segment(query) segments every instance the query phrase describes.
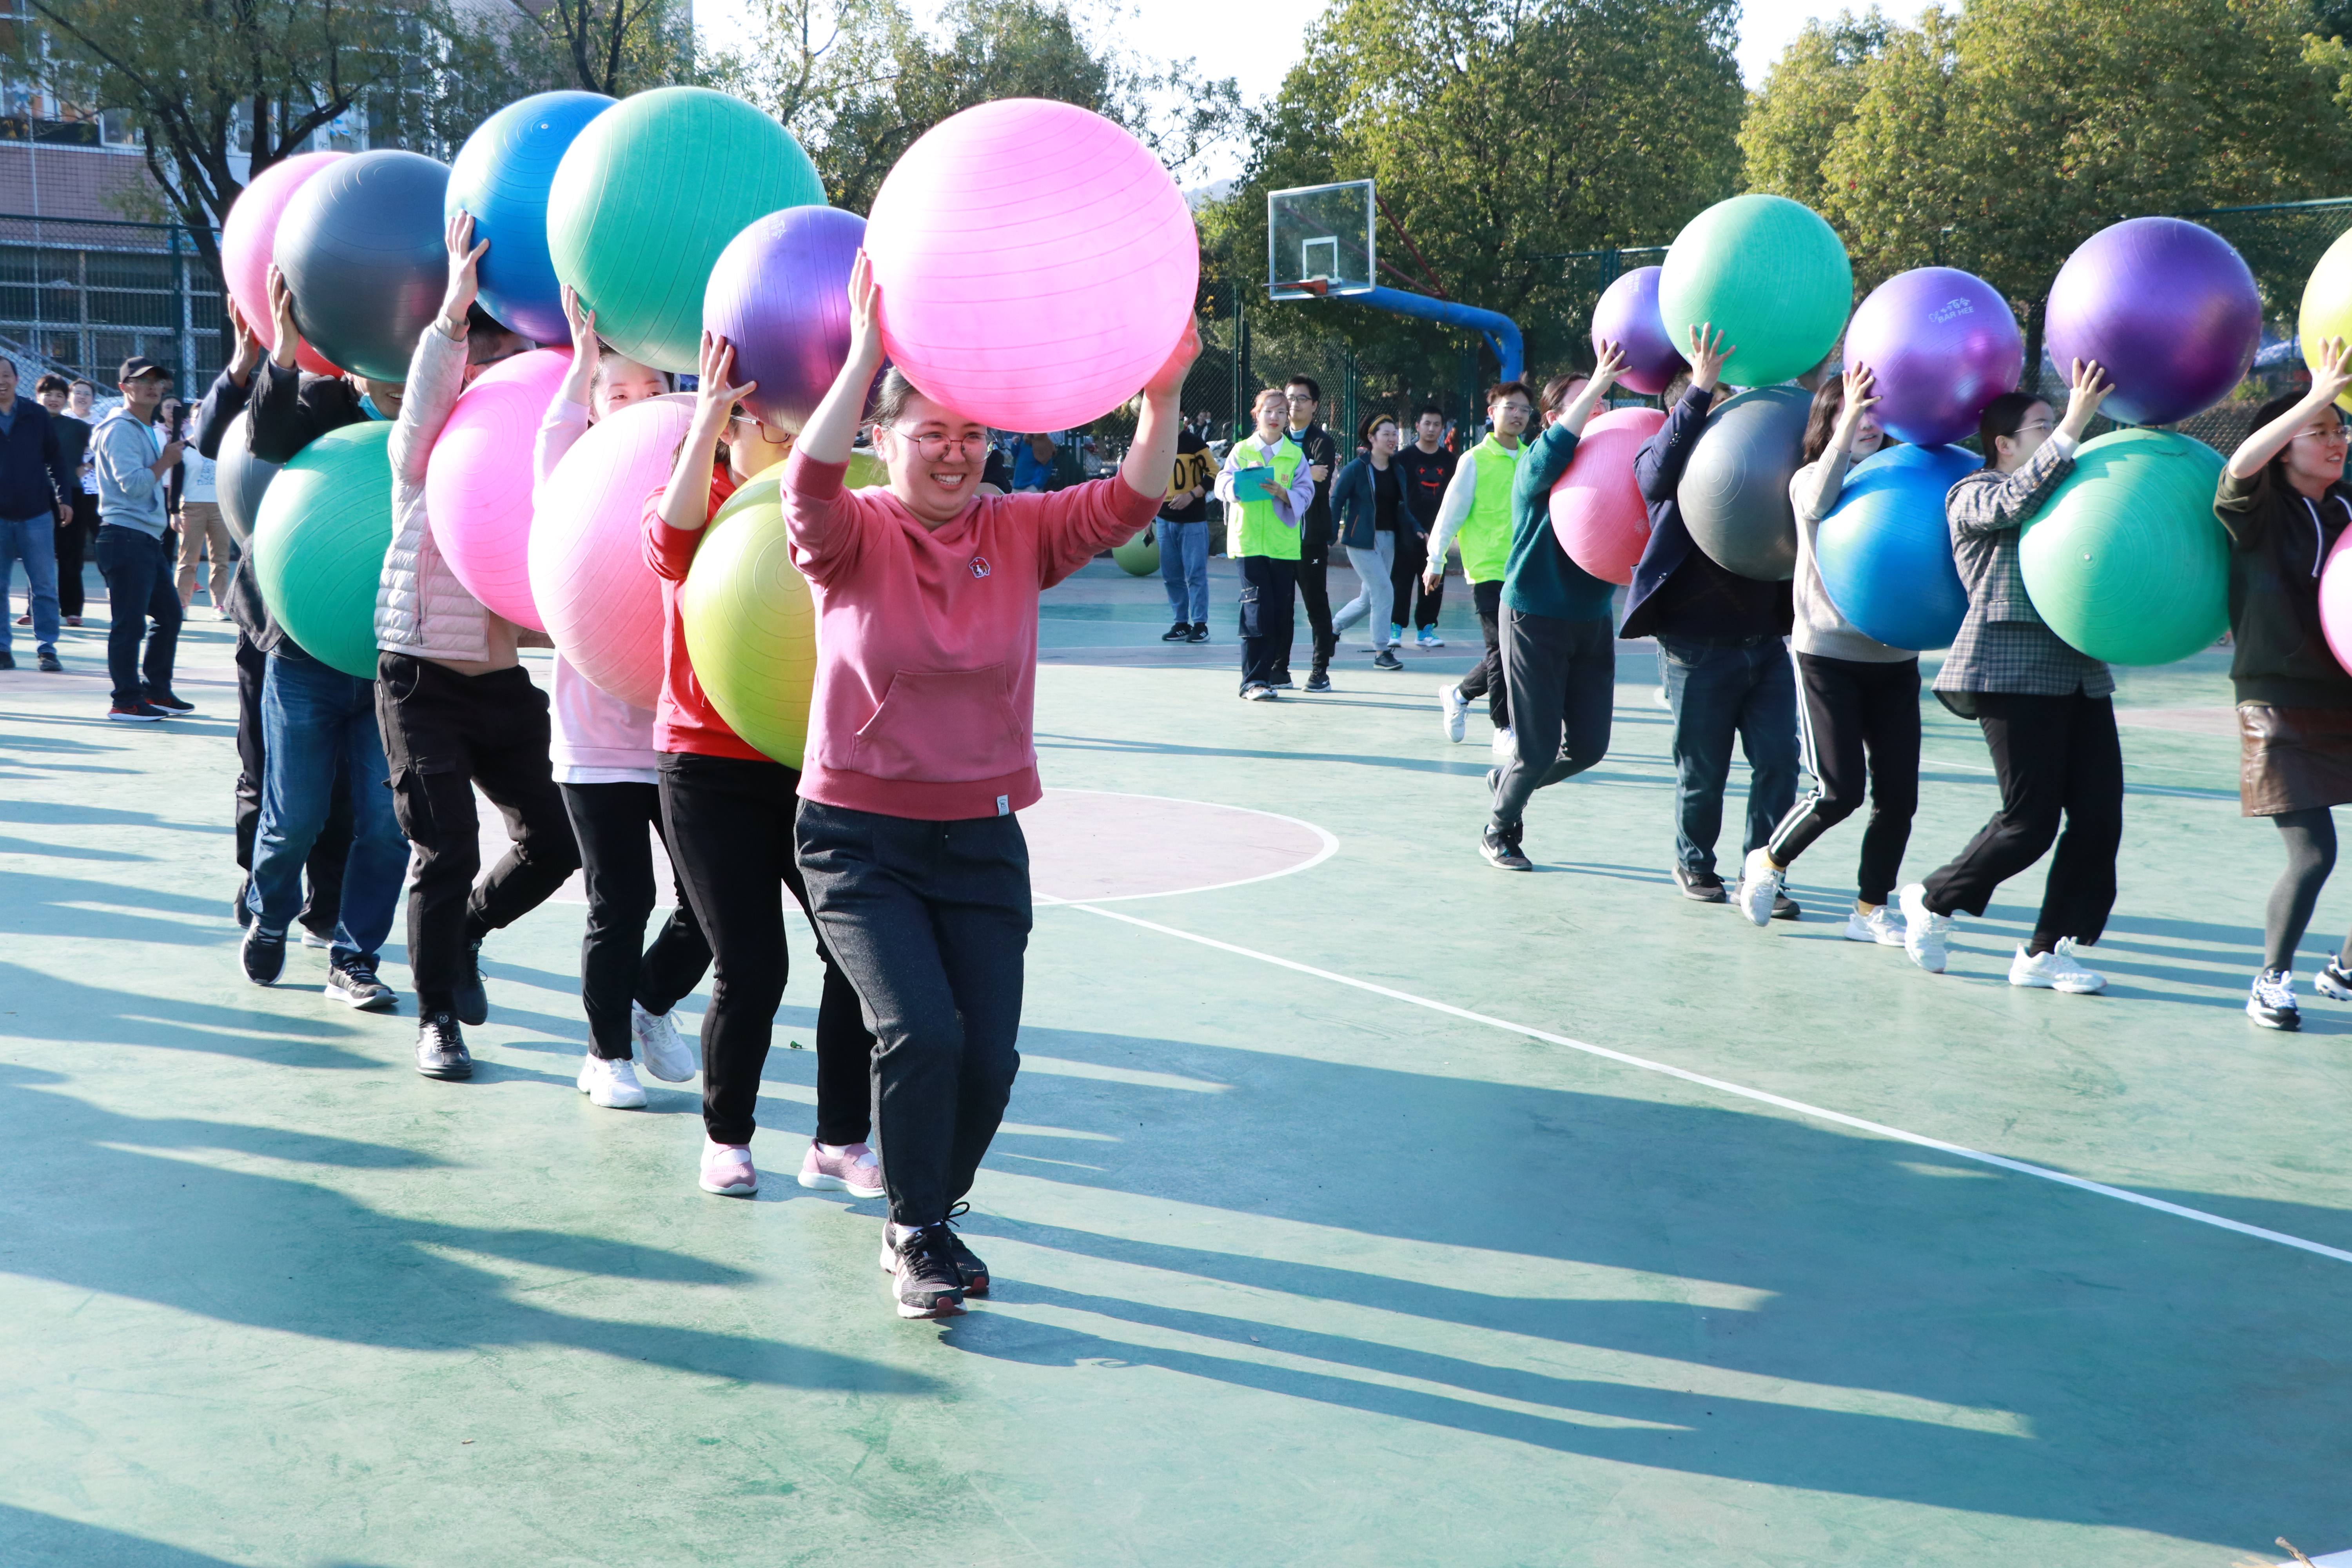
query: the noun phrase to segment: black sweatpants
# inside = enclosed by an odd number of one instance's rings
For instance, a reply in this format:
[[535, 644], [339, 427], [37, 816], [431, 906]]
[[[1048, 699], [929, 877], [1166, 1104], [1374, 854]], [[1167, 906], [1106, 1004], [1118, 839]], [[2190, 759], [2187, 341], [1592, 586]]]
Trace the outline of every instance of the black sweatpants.
[[[1318, 667], [1327, 664], [1337, 641], [1328, 585], [1328, 551], [1318, 556], [1305, 551], [1296, 565], [1297, 598], [1309, 624], [1312, 658]], [[1278, 679], [1289, 676], [1289, 646], [1286, 639], [1278, 657]]]
[[1499, 771], [1491, 821], [1505, 829], [1519, 823], [1535, 790], [1564, 781], [1601, 761], [1608, 750], [1612, 731], [1614, 694], [1614, 629], [1609, 618], [1568, 620], [1504, 608], [1502, 634], [1503, 684], [1510, 693], [1509, 710], [1516, 719], [1513, 751]]
[[892, 1220], [908, 1226], [937, 1223], [966, 1194], [1002, 1121], [1020, 1063], [1016, 1047], [1032, 911], [1028, 855], [1022, 829], [1013, 815], [950, 821], [914, 820], [804, 801], [798, 818], [797, 844], [817, 923], [854, 981], [876, 1038], [872, 1082]]
[[1391, 613], [1391, 624], [1428, 628], [1437, 624], [1442, 608], [1445, 583], [1442, 576], [1435, 590], [1427, 590], [1421, 584], [1427, 560], [1426, 537], [1412, 529], [1400, 528], [1396, 532], [1396, 551], [1391, 576], [1394, 594]]
[[1917, 659], [1884, 663], [1851, 660], [1795, 652], [1800, 690], [1800, 740], [1815, 786], [1784, 816], [1765, 847], [1775, 863], [1786, 868], [1822, 835], [1861, 807], [1866, 788], [1871, 808], [1862, 843], [1856, 890], [1861, 902], [1884, 905], [1893, 896], [1918, 798], [1921, 740]]
[[668, 843], [688, 903], [714, 954], [711, 1000], [701, 1028], [706, 1132], [716, 1143], [748, 1144], [756, 1128], [756, 1103], [774, 1023], [789, 973], [782, 894], [786, 890], [812, 920], [824, 972], [816, 1033], [816, 1140], [835, 1146], [866, 1142], [871, 1131], [869, 1081], [875, 1040], [861, 1020], [859, 1000], [812, 910], [794, 848], [799, 772], [772, 761], [667, 752], [661, 758], [659, 792]]
[[1256, 682], [1272, 683], [1287, 671], [1288, 653], [1293, 636], [1297, 562], [1265, 556], [1244, 556], [1238, 559], [1241, 579], [1239, 621], [1243, 686]]
[[652, 783], [560, 784], [559, 787], [580, 851], [589, 905], [581, 958], [582, 993], [594, 1055], [606, 1059], [632, 1058], [631, 1004], [641, 1005], [650, 1014], [666, 1014], [699, 983], [712, 956], [672, 862], [677, 903], [649, 947], [643, 939], [656, 897], [656, 868], [647, 831], [663, 832], [659, 788]]
[[2079, 691], [2061, 697], [1996, 693], [1972, 693], [2000, 784], [2002, 806], [1956, 860], [1929, 876], [1924, 899], [1930, 912], [1982, 914], [1997, 886], [2032, 866], [2056, 842], [2034, 935], [2093, 944], [2102, 933], [2116, 893], [2116, 858], [2122, 827], [2124, 773], [2111, 697], [2090, 698]]
[[73, 498], [72, 521], [58, 527], [55, 537], [58, 594], [61, 616], [81, 616], [85, 612], [84, 562], [94, 549], [94, 538], [98, 524], [97, 498], [79, 493]]
[[[551, 771], [549, 701], [520, 666], [470, 677], [430, 660], [382, 651], [374, 696], [400, 827], [412, 843], [414, 872], [408, 904], [407, 942], [420, 1015], [450, 1009], [468, 944], [525, 914], [557, 890], [580, 864], [577, 844]], [[511, 847], [477, 888], [480, 859], [475, 792], [477, 784], [505, 818]]]
[[[235, 787], [234, 826], [236, 860], [240, 869], [249, 871], [260, 819], [266, 750], [260, 709], [268, 658], [239, 628], [233, 655], [238, 676], [238, 715], [235, 739], [241, 768]], [[352, 818], [344, 767], [340, 758], [327, 817], [304, 863], [308, 894], [298, 921], [317, 936], [331, 941], [340, 923], [342, 882], [352, 836]]]
[[1499, 580], [1473, 584], [1474, 604], [1485, 643], [1485, 659], [1457, 684], [1459, 691], [1467, 701], [1483, 695], [1487, 698], [1491, 721], [1496, 730], [1511, 728], [1510, 707], [1503, 670], [1500, 625], [1502, 584]]

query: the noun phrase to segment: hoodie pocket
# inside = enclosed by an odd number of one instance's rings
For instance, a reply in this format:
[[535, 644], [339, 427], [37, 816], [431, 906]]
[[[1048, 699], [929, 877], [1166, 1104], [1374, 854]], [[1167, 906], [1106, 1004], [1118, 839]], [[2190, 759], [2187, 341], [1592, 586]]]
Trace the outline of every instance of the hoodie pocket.
[[852, 767], [875, 777], [919, 783], [962, 783], [1000, 777], [1028, 766], [1031, 755], [1027, 734], [1013, 714], [1006, 667], [1001, 664], [972, 670], [898, 672], [873, 716], [856, 734]]

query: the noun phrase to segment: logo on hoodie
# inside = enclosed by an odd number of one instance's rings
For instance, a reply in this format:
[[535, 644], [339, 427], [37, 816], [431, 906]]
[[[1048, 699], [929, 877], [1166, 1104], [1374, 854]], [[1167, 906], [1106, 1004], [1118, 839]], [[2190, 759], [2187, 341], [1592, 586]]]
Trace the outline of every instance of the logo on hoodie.
[[991, 575], [992, 567], [983, 556], [976, 555], [968, 562], [968, 568], [976, 579], [984, 579]]

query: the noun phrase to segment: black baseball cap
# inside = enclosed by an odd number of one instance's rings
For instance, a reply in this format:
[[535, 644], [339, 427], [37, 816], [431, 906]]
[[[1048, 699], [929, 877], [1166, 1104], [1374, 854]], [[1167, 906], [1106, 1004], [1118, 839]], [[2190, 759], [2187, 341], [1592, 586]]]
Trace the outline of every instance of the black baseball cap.
[[158, 378], [167, 381], [174, 379], [172, 372], [144, 357], [133, 356], [123, 361], [118, 377], [118, 384], [145, 378]]

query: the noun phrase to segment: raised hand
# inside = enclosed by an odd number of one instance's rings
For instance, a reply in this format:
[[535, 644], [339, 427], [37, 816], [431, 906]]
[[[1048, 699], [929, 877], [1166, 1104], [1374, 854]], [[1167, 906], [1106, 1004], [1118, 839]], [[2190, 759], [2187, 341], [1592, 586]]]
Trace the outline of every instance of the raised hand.
[[1627, 360], [1621, 344], [1605, 341], [1601, 344], [1597, 365], [1590, 380], [1598, 396], [1604, 395], [1627, 366]]
[[440, 319], [451, 337], [462, 334], [467, 313], [478, 292], [478, 262], [488, 247], [488, 240], [474, 241], [472, 216], [460, 209], [450, 216], [444, 235], [448, 257], [448, 277]]
[[1724, 333], [1708, 323], [1695, 323], [1689, 330], [1687, 359], [1691, 366], [1693, 386], [1711, 394], [1720, 384], [1723, 367], [1727, 359], [1737, 353], [1737, 347], [1726, 342]]
[[234, 301], [230, 300], [226, 306], [227, 316], [235, 337], [235, 350], [229, 370], [232, 382], [240, 386], [247, 385], [254, 370], [257, 368], [267, 355], [258, 334]]
[[271, 310], [275, 340], [271, 353], [271, 362], [283, 368], [294, 367], [300, 334], [294, 319], [294, 303], [290, 288], [279, 268], [273, 264], [267, 274], [267, 289]]
[[757, 389], [756, 381], [730, 385], [735, 357], [734, 346], [727, 338], [704, 331], [698, 357], [696, 423], [716, 430], [728, 423], [739, 400]]
[[2078, 439], [2097, 411], [2102, 401], [2114, 388], [2113, 383], [2106, 379], [2105, 369], [2098, 362], [2076, 359], [2072, 363], [2067, 409], [2060, 428]]
[[2329, 337], [2319, 344], [2317, 361], [2308, 366], [2312, 376], [2312, 397], [2328, 402], [2337, 401], [2352, 384], [2352, 347], [2342, 337]]

